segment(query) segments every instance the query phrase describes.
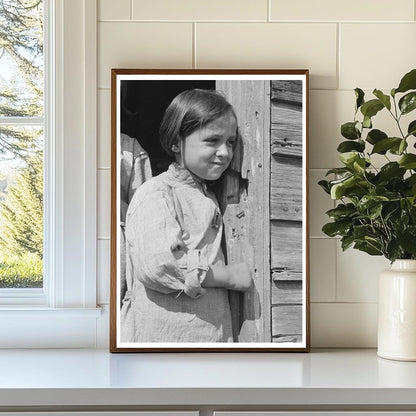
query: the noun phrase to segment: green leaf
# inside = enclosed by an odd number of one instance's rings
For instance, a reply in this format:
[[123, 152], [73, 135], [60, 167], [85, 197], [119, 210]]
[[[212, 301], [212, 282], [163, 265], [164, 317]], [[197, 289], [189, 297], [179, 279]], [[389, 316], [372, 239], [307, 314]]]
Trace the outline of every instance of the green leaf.
[[357, 206], [357, 207], [360, 211], [364, 212], [372, 207], [376, 205], [380, 202], [389, 200], [387, 197], [379, 195], [364, 195], [359, 202]]
[[355, 140], [360, 138], [361, 134], [358, 128], [357, 127], [357, 122], [348, 122], [341, 125], [341, 135], [347, 139], [350, 140]]
[[411, 92], [403, 96], [399, 101], [399, 107], [402, 114], [406, 114], [412, 111], [416, 108], [416, 92]]
[[358, 111], [358, 110], [364, 102], [364, 96], [365, 94], [363, 90], [359, 88], [355, 88], [356, 102], [356, 111]]
[[391, 108], [391, 103], [390, 98], [389, 96], [384, 94], [381, 90], [374, 89], [373, 94], [381, 101], [385, 108], [386, 107], [389, 111]]
[[406, 149], [407, 149], [408, 145], [407, 141], [404, 139], [400, 139], [400, 143], [393, 146], [389, 149], [390, 153], [398, 155], [402, 155]]
[[347, 218], [355, 214], [357, 211], [354, 205], [355, 204], [348, 203], [350, 204], [340, 204], [335, 208], [327, 211], [326, 213], [327, 215], [335, 220], [344, 219], [342, 218]]
[[325, 180], [322, 180], [318, 182], [318, 186], [319, 185], [323, 188], [326, 193], [330, 194], [330, 186], [329, 182]]
[[339, 157], [340, 161], [348, 167], [352, 167], [355, 161], [356, 162], [360, 158], [359, 154], [356, 152], [346, 152], [339, 155]]
[[402, 258], [403, 253], [397, 240], [398, 239], [393, 239], [388, 243], [387, 248], [387, 253], [386, 257], [391, 261], [395, 261], [398, 258]]
[[416, 228], [415, 226], [411, 226], [404, 230], [401, 234], [398, 239], [398, 241], [401, 247], [406, 251], [412, 254], [416, 254]]
[[395, 177], [402, 179], [406, 171], [406, 169], [400, 167], [399, 163], [395, 162], [390, 162], [381, 167], [381, 168], [378, 174], [379, 177], [381, 181], [387, 181], [394, 177]]
[[347, 235], [347, 236], [342, 237], [341, 242], [341, 246], [343, 251], [347, 250], [349, 248], [353, 245], [354, 241], [354, 237], [350, 236]]
[[385, 154], [387, 150], [388, 150], [395, 146], [399, 147], [401, 143], [402, 139], [394, 137], [388, 137], [377, 142], [374, 146], [373, 151], [372, 149], [372, 154]]
[[408, 127], [408, 136], [411, 135], [415, 136], [416, 138], [416, 120], [415, 120], [411, 122]]
[[372, 233], [373, 231], [372, 227], [369, 225], [359, 225], [354, 227], [352, 234], [355, 239], [356, 240], [360, 240], [364, 241], [365, 237]]
[[331, 169], [326, 172], [326, 176], [327, 176], [331, 174], [341, 175], [345, 175], [346, 173], [350, 173], [351, 171], [352, 170], [346, 167], [341, 167], [343, 168], [335, 168]]
[[416, 89], [416, 69], [412, 69], [411, 71], [404, 75], [400, 82], [399, 87], [395, 90], [396, 94], [397, 92], [401, 92], [403, 93], [407, 91], [412, 89]]
[[357, 140], [359, 141], [347, 141], [341, 142], [339, 146], [337, 147], [337, 151], [341, 153], [349, 152], [353, 151], [362, 152], [365, 150], [365, 142], [361, 140]]
[[338, 235], [342, 236], [347, 234], [349, 229], [351, 225], [349, 221], [340, 221], [338, 222], [329, 223], [325, 224], [322, 228], [322, 231], [327, 235], [331, 237], [336, 237], [334, 236]]
[[382, 131], [377, 129], [374, 129], [370, 131], [367, 136], [366, 141], [373, 145], [374, 145], [381, 140], [382, 140], [388, 137], [388, 136], [386, 133]]
[[362, 174], [365, 172], [366, 164], [366, 160], [362, 158], [358, 158], [360, 159], [355, 160], [353, 164], [353, 168], [355, 172]]
[[363, 104], [360, 109], [365, 118], [370, 118], [376, 115], [379, 111], [383, 109], [384, 107], [383, 103], [381, 102], [377, 99], [373, 99], [373, 100], [368, 101]]
[[354, 246], [354, 248], [367, 253], [367, 254], [375, 256], [383, 254], [381, 250], [381, 246], [380, 248], [375, 247], [371, 244], [368, 242], [356, 242]]
[[406, 154], [401, 157], [398, 162], [400, 166], [401, 167], [407, 169], [416, 169], [416, 155], [414, 154], [408, 153], [410, 154]]
[[377, 204], [371, 208], [370, 209], [370, 219], [374, 220], [380, 217], [382, 213], [383, 206], [380, 202], [379, 204]]
[[352, 200], [356, 196], [360, 198], [367, 192], [366, 188], [367, 183], [362, 180], [357, 176], [352, 176], [350, 177], [337, 182], [337, 183], [332, 182], [331, 193], [331, 199], [340, 199], [344, 196], [346, 196]]
[[367, 116], [364, 116], [364, 118], [362, 124], [364, 128], [372, 128], [372, 122], [371, 117]]
[[358, 178], [354, 177], [356, 176], [351, 176], [350, 178], [344, 179], [338, 183], [334, 184], [331, 188], [330, 195], [331, 193], [331, 198], [335, 200], [339, 199], [343, 196], [345, 195], [345, 191], [350, 188], [355, 187], [358, 182]]

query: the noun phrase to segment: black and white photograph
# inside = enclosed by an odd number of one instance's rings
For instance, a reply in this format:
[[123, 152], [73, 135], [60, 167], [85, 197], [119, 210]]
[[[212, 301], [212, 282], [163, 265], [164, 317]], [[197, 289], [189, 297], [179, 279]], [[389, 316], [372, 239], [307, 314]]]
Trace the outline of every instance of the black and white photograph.
[[164, 70], [112, 69], [112, 75], [111, 302], [110, 352], [215, 351], [310, 351], [309, 317], [308, 170], [308, 70]]

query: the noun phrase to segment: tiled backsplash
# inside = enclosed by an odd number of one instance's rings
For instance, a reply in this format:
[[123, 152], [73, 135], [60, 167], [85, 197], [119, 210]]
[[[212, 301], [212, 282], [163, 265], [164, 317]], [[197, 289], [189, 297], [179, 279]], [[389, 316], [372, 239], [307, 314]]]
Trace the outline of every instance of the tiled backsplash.
[[[342, 253], [338, 240], [328, 238], [320, 231], [327, 219], [324, 212], [335, 205], [316, 183], [324, 177], [326, 170], [339, 164], [336, 149], [340, 138], [339, 129], [342, 122], [351, 121], [354, 115], [354, 87], [362, 87], [369, 95], [374, 88], [389, 90], [396, 85], [403, 74], [416, 66], [415, 0], [340, 0], [335, 2], [330, 0], [226, 0], [152, 0], [99, 0], [98, 45], [98, 193], [98, 299], [101, 304], [109, 303], [110, 161], [110, 72], [111, 67], [152, 68], [310, 68], [310, 150], [309, 159], [310, 201], [311, 331], [313, 347], [370, 347], [376, 345], [377, 306], [377, 281], [379, 272], [388, 266], [388, 261], [352, 250]], [[380, 129], [391, 129], [393, 125], [387, 114], [374, 119], [375, 123]]]

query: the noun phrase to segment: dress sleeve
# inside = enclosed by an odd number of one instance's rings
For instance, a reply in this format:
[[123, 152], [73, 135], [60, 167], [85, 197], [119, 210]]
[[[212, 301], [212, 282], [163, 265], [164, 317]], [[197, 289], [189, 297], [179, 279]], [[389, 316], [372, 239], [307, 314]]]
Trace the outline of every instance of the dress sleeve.
[[133, 276], [147, 287], [156, 291], [167, 294], [177, 292], [183, 292], [194, 299], [199, 297], [206, 291], [200, 286], [206, 275], [208, 268], [207, 260], [202, 257], [199, 250], [188, 250], [182, 238], [182, 230], [177, 220], [173, 203], [164, 192], [158, 192], [149, 196], [138, 204], [134, 197], [127, 215], [126, 230], [126, 237]]

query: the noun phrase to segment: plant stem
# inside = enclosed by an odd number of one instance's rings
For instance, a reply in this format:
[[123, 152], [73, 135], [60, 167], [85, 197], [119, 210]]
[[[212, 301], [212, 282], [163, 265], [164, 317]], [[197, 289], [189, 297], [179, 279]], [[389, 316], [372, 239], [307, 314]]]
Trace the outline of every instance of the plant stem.
[[401, 113], [399, 117], [398, 115], [397, 106], [395, 98], [393, 98], [394, 107], [395, 111], [395, 116], [389, 109], [389, 112], [392, 116], [396, 122], [397, 125], [399, 129], [400, 133], [404, 139], [406, 138], [401, 128], [399, 120], [400, 120], [402, 114]]

